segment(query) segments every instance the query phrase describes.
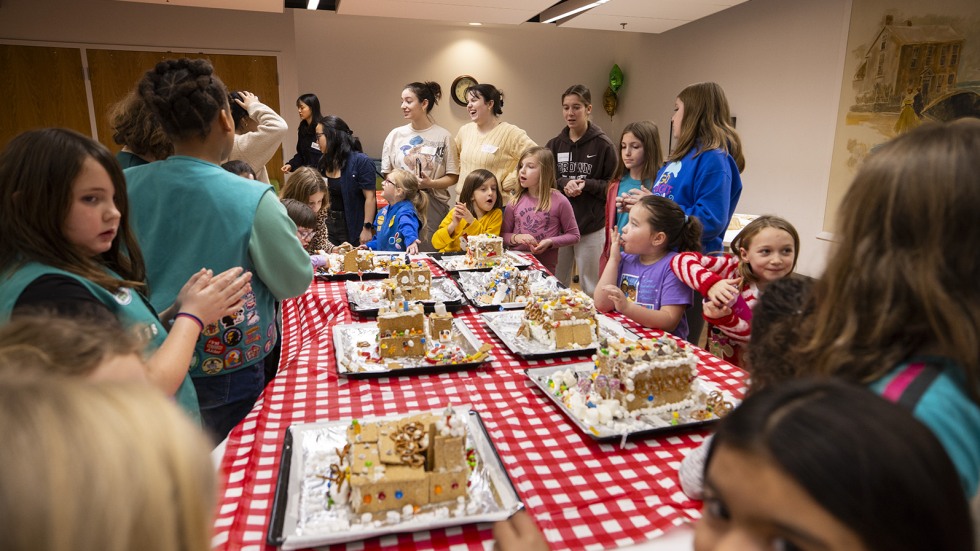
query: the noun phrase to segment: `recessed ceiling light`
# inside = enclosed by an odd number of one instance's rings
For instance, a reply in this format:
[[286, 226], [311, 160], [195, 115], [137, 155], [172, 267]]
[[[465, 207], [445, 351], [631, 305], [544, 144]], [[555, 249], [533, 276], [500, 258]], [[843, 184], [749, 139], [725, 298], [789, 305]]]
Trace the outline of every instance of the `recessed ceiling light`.
[[482, 26], [482, 23], [478, 22], [471, 22], [470, 21], [469, 26]]
[[319, 4], [319, 0], [308, 0], [306, 9], [311, 10], [316, 10]]

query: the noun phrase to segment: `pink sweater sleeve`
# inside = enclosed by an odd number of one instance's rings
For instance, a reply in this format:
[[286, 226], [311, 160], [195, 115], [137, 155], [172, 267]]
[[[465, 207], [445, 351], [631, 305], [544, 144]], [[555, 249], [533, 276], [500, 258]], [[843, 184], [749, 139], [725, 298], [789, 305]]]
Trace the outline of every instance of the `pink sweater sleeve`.
[[517, 206], [516, 203], [507, 206], [504, 210], [500, 236], [503, 240], [504, 246], [509, 247], [513, 236], [515, 233], [515, 219], [514, 212]]
[[575, 219], [573, 210], [570, 203], [564, 195], [557, 191], [552, 191], [551, 203], [551, 212], [559, 219], [560, 225], [560, 234], [553, 237], [551, 237], [554, 248], [565, 246], [573, 245], [579, 242], [581, 237], [579, 228]]

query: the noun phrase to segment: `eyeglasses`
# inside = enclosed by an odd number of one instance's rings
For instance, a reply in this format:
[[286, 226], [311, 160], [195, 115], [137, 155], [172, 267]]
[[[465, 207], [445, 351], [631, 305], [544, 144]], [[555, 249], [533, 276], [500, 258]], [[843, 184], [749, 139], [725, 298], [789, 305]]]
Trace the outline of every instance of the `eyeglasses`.
[[307, 239], [313, 236], [316, 230], [311, 229], [299, 228], [297, 231], [298, 236], [303, 239]]
[[387, 184], [391, 185], [395, 187], [399, 187], [398, 184], [386, 178], [386, 179], [383, 180], [383, 184]]
[[316, 138], [324, 137], [325, 135], [324, 133], [320, 132], [316, 132], [315, 135]]

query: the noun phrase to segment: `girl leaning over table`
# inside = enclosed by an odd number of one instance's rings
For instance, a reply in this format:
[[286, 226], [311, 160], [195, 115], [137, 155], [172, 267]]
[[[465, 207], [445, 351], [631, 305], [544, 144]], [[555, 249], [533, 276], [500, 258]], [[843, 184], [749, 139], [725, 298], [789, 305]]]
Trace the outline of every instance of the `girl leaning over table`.
[[61, 316], [93, 318], [136, 336], [146, 359], [147, 376], [151, 383], [176, 399], [193, 418], [199, 419], [198, 399], [187, 369], [204, 326], [238, 310], [243, 304], [242, 296], [249, 291], [251, 275], [236, 267], [216, 276], [206, 269], [197, 270], [176, 294], [176, 300], [158, 316], [146, 297], [146, 269], [140, 247], [129, 225], [127, 182], [118, 163], [101, 144], [68, 129], [45, 129], [26, 132], [13, 139], [0, 156], [0, 232], [5, 236], [0, 242], [0, 324], [20, 314], [41, 311]]

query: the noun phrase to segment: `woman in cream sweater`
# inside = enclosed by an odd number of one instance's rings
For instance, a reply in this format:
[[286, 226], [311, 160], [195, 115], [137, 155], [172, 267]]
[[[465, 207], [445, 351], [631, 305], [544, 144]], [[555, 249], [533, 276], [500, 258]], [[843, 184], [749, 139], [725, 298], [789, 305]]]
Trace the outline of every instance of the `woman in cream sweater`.
[[[537, 145], [523, 129], [499, 119], [503, 105], [503, 93], [491, 84], [479, 84], [470, 87], [466, 92], [468, 112], [472, 122], [464, 125], [460, 128], [454, 140], [459, 160], [459, 174], [464, 175], [481, 168], [491, 171], [501, 186], [506, 204], [518, 187], [516, 171], [519, 158], [524, 151]], [[456, 185], [457, 197], [461, 191], [461, 182]]]

